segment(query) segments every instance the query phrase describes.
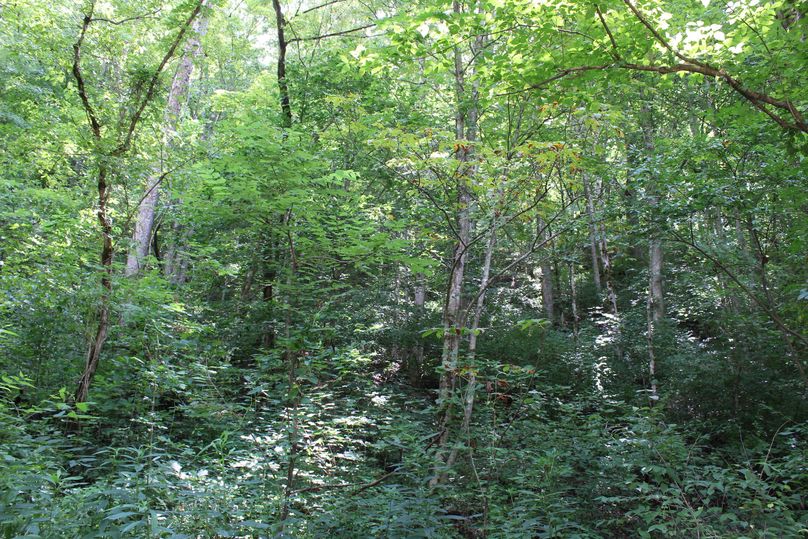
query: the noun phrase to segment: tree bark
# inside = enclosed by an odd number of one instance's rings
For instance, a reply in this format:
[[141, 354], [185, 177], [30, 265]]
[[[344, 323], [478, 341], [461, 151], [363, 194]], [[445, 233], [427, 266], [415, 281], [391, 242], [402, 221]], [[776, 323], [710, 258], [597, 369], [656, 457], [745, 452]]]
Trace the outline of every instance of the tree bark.
[[615, 344], [614, 349], [618, 360], [622, 361], [624, 358], [624, 352], [622, 340], [622, 334], [618, 300], [613, 280], [612, 264], [611, 257], [609, 252], [605, 229], [601, 224], [597, 228], [599, 248], [603, 265], [605, 282], [607, 297], [612, 317], [612, 331]]
[[[467, 384], [463, 400], [463, 417], [460, 432], [470, 438], [470, 425], [477, 386], [476, 367], [474, 363], [479, 327], [487, 289], [489, 285], [490, 272], [493, 253], [496, 243], [497, 224], [495, 215], [486, 248], [480, 286], [475, 305], [474, 316], [470, 330], [467, 360]], [[447, 467], [454, 466], [458, 453], [458, 448], [454, 446], [447, 460]]]
[[298, 355], [292, 345], [292, 319], [295, 300], [295, 294], [293, 289], [297, 279], [298, 267], [298, 256], [291, 227], [292, 225], [293, 212], [291, 208], [286, 211], [283, 223], [286, 231], [289, 255], [289, 268], [286, 281], [286, 304], [284, 320], [284, 334], [286, 350], [284, 355], [287, 363], [289, 388], [286, 407], [291, 416], [291, 426], [288, 437], [289, 445], [289, 458], [287, 469], [286, 481], [279, 520], [284, 527], [290, 513], [291, 496], [294, 490], [294, 483], [300, 447], [299, 423], [298, 410], [301, 398], [300, 389], [297, 384]]
[[569, 271], [570, 294], [573, 329], [573, 335], [577, 342], [579, 330], [579, 323], [580, 321], [578, 312], [577, 291], [576, 284], [575, 265], [575, 261], [570, 261], [568, 265]]
[[[549, 322], [555, 323], [555, 299], [554, 274], [552, 262], [549, 256], [544, 256], [540, 265], [541, 272], [541, 283], [542, 303], [545, 315]], [[537, 217], [538, 231], [542, 232], [544, 242], [549, 242], [551, 237], [549, 228], [541, 217]], [[545, 247], [549, 247], [549, 243]]]
[[[655, 174], [651, 172], [646, 188], [647, 200], [651, 217], [649, 241], [649, 284], [647, 302], [647, 342], [649, 359], [650, 401], [652, 405], [659, 399], [656, 376], [657, 363], [654, 338], [659, 323], [664, 317], [665, 312], [663, 290], [663, 249], [657, 225], [653, 220], [660, 201], [659, 188]], [[654, 132], [650, 108], [646, 103], [642, 107], [641, 125], [644, 145], [645, 159], [649, 160], [653, 159], [655, 149], [654, 140]]]
[[[408, 381], [414, 387], [419, 386], [421, 381], [421, 371], [423, 366], [424, 352], [424, 344], [422, 338], [418, 336], [412, 355], [408, 361], [407, 369]], [[414, 304], [416, 316], [418, 320], [423, 320], [426, 295], [426, 288], [424, 274], [416, 274], [416, 284], [414, 290]]]
[[[458, 45], [454, 49], [455, 107], [455, 158], [458, 162], [458, 168], [455, 174], [457, 195], [457, 236], [453, 251], [452, 261], [443, 313], [443, 328], [444, 332], [438, 402], [441, 432], [437, 441], [438, 452], [437, 457], [439, 468], [430, 484], [432, 486], [446, 479], [446, 455], [444, 451], [450, 436], [450, 430], [454, 414], [453, 406], [451, 400], [455, 392], [457, 373], [457, 364], [462, 332], [460, 325], [461, 304], [465, 267], [470, 240], [471, 228], [470, 215], [471, 195], [468, 183], [474, 167], [470, 163], [473, 150], [472, 146], [476, 139], [476, 126], [477, 114], [474, 94], [468, 104], [465, 86], [464, 57]], [[461, 0], [453, 0], [453, 11], [457, 14], [462, 13]]]
[[276, 27], [278, 43], [277, 78], [277, 82], [279, 91], [282, 121], [282, 127], [289, 129], [292, 125], [293, 121], [290, 98], [286, 76], [286, 56], [288, 44], [285, 35], [285, 30], [286, 22], [279, 0], [272, 0], [272, 2], [276, 17]]
[[589, 239], [591, 257], [593, 284], [599, 297], [602, 292], [602, 284], [601, 279], [598, 247], [596, 221], [593, 197], [587, 174], [583, 174], [583, 180], [584, 194], [586, 201], [586, 209], [588, 221]]
[[109, 190], [109, 179], [112, 174], [109, 166], [113, 159], [122, 157], [128, 153], [131, 148], [131, 142], [146, 107], [153, 97], [159, 77], [173, 55], [187, 30], [191, 27], [203, 6], [204, 0], [200, 0], [189, 15], [159, 64], [152, 74], [145, 92], [138, 102], [123, 131], [118, 132], [115, 148], [111, 150], [103, 150], [104, 136], [100, 119], [89, 98], [81, 65], [82, 49], [87, 32], [92, 22], [96, 4], [94, 0], [89, 3], [88, 9], [83, 18], [79, 36], [73, 47], [72, 73], [76, 83], [77, 92], [81, 101], [98, 154], [97, 188], [98, 198], [98, 206], [97, 215], [101, 229], [102, 247], [100, 259], [102, 270], [100, 281], [102, 290], [97, 310], [97, 323], [96, 330], [89, 344], [85, 365], [78, 382], [75, 394], [75, 402], [79, 403], [87, 401], [91, 384], [97, 370], [104, 345], [108, 335], [110, 316], [114, 252], [114, 245], [112, 237], [112, 225], [108, 212]]
[[98, 320], [95, 334], [89, 345], [84, 369], [78, 383], [75, 395], [75, 402], [80, 403], [87, 401], [91, 384], [98, 367], [102, 350], [108, 335], [110, 312], [110, 302], [112, 290], [112, 266], [114, 254], [114, 248], [112, 240], [112, 228], [107, 209], [107, 205], [109, 198], [107, 165], [102, 162], [99, 166], [97, 176], [98, 206], [97, 217], [102, 231], [102, 249], [100, 259], [102, 270], [101, 282], [102, 290], [97, 313]]
[[662, 283], [663, 254], [661, 240], [653, 236], [649, 243], [649, 287], [647, 309], [647, 334], [649, 361], [650, 393], [651, 404], [658, 400], [658, 392], [656, 374], [657, 367], [654, 338], [658, 324], [664, 316], [664, 309]]
[[[184, 102], [187, 98], [190, 81], [194, 68], [194, 61], [202, 55], [201, 38], [205, 35], [207, 26], [207, 17], [197, 17], [185, 46], [183, 55], [172, 81], [164, 118], [164, 133], [166, 148], [171, 149]], [[139, 205], [132, 241], [133, 245], [128, 254], [125, 275], [132, 276], [140, 272], [143, 267], [149, 252], [162, 180], [165, 176], [160, 171], [160, 164], [154, 166], [154, 172], [147, 183], [146, 193]]]

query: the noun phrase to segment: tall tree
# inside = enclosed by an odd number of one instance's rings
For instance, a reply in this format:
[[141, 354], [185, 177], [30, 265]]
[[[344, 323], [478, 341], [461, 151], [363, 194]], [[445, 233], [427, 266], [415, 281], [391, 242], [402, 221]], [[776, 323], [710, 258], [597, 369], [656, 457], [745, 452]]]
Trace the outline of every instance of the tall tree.
[[[196, 18], [184, 47], [184, 52], [173, 78], [168, 97], [163, 125], [165, 151], [170, 153], [176, 134], [177, 126], [182, 114], [183, 105], [187, 98], [195, 62], [199, 61], [203, 51], [201, 41], [206, 32], [207, 16], [203, 14]], [[169, 171], [163, 170], [164, 160], [162, 158], [153, 166], [154, 172], [148, 179], [145, 192], [139, 205], [132, 240], [133, 245], [127, 257], [125, 275], [130, 276], [137, 274], [143, 267], [151, 246], [157, 206], [162, 183]]]
[[96, 311], [96, 329], [89, 343], [85, 366], [78, 383], [74, 400], [80, 403], [86, 401], [93, 378], [97, 370], [104, 344], [107, 339], [110, 321], [114, 250], [113, 231], [108, 208], [110, 179], [117, 171], [114, 167], [116, 162], [130, 151], [135, 133], [141, 121], [146, 108], [156, 95], [159, 78], [187, 32], [202, 9], [203, 0], [196, 2], [160, 62], [148, 79], [145, 91], [136, 101], [133, 111], [124, 123], [123, 129], [116, 132], [114, 141], [108, 141], [95, 106], [91, 103], [82, 67], [82, 54], [86, 36], [92, 22], [96, 6], [95, 0], [91, 0], [83, 17], [78, 39], [74, 45], [72, 72], [76, 86], [96, 147], [96, 182], [98, 197], [97, 215], [101, 230], [102, 246], [100, 259], [102, 275], [100, 279], [102, 290]]

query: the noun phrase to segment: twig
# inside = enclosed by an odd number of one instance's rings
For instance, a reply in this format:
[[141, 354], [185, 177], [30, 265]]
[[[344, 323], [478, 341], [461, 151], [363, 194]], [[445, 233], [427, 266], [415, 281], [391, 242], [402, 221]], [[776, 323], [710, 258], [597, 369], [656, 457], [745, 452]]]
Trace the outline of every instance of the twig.
[[377, 23], [373, 23], [365, 25], [359, 27], [347, 30], [320, 35], [307, 37], [296, 37], [289, 40], [286, 42], [289, 44], [297, 42], [310, 41], [317, 41], [328, 38], [344, 36], [356, 32], [370, 28], [375, 27]]
[[121, 25], [127, 22], [149, 18], [159, 13], [162, 10], [159, 8], [155, 10], [145, 14], [130, 17], [119, 20], [118, 21], [110, 19], [104, 18], [93, 18], [90, 22], [105, 22], [114, 25]]

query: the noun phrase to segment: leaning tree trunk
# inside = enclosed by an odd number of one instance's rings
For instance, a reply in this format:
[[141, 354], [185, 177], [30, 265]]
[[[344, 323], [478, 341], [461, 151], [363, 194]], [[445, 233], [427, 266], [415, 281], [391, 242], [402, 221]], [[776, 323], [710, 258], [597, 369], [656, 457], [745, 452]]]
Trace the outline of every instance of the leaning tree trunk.
[[114, 250], [112, 239], [112, 230], [111, 223], [108, 213], [109, 187], [107, 183], [108, 171], [105, 163], [100, 163], [97, 174], [98, 206], [97, 217], [102, 231], [102, 249], [100, 258], [102, 269], [101, 284], [102, 290], [97, 313], [97, 329], [89, 345], [84, 369], [78, 383], [75, 395], [75, 402], [82, 403], [87, 400], [91, 384], [97, 370], [102, 350], [108, 335], [110, 314], [110, 298], [112, 290], [112, 278]]
[[[202, 53], [201, 39], [206, 32], [207, 22], [206, 17], [199, 17], [194, 24], [192, 32], [185, 46], [184, 53], [173, 79], [169, 94], [164, 120], [166, 146], [171, 149], [183, 103], [187, 98], [191, 78], [194, 68], [194, 62]], [[127, 257], [126, 276], [131, 276], [140, 272], [149, 253], [154, 226], [156, 211], [160, 193], [160, 185], [165, 175], [160, 172], [161, 166], [155, 165], [154, 172], [147, 183], [147, 190], [140, 203], [132, 240], [133, 245]], [[168, 263], [174, 264], [173, 255]]]

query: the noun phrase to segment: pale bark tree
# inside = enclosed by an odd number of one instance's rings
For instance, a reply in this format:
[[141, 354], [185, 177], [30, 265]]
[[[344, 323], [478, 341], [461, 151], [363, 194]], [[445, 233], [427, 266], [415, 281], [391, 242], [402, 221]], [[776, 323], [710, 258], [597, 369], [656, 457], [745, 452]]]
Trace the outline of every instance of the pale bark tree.
[[591, 258], [591, 264], [593, 281], [598, 296], [600, 296], [602, 289], [602, 285], [600, 267], [600, 256], [597, 235], [597, 224], [593, 197], [588, 176], [585, 172], [582, 176], [584, 191], [589, 237], [589, 243]]
[[[201, 40], [206, 33], [207, 17], [201, 15], [195, 21], [185, 46], [183, 55], [173, 78], [164, 117], [164, 138], [166, 148], [170, 151], [173, 144], [184, 103], [187, 97], [195, 62], [203, 54]], [[166, 176], [160, 163], [153, 165], [154, 172], [148, 180], [146, 192], [139, 205], [132, 241], [132, 246], [128, 255], [125, 273], [129, 277], [140, 272], [143, 267], [151, 246], [156, 213], [162, 182]], [[174, 256], [169, 256], [169, 260], [173, 260]]]
[[612, 336], [614, 340], [614, 349], [618, 360], [622, 361], [625, 355], [622, 340], [622, 334], [620, 314], [617, 292], [614, 284], [612, 258], [609, 249], [605, 225], [599, 222], [596, 226], [597, 241], [603, 267], [603, 272], [606, 290], [606, 294], [612, 318]]
[[[555, 301], [554, 268], [550, 259], [549, 250], [543, 257], [540, 265], [541, 275], [541, 289], [543, 310], [548, 321], [554, 323], [556, 318], [555, 313]], [[551, 237], [550, 228], [541, 217], [537, 217], [537, 230], [541, 231], [544, 241], [549, 242]]]
[[[474, 361], [476, 354], [477, 340], [480, 329], [480, 322], [484, 305], [486, 293], [490, 283], [490, 275], [493, 253], [496, 245], [497, 223], [498, 216], [495, 214], [491, 227], [485, 253], [480, 285], [475, 304], [472, 324], [470, 328], [467, 359], [467, 384], [463, 399], [463, 416], [460, 430], [465, 436], [470, 437], [470, 426], [473, 410], [477, 385], [477, 369]], [[447, 460], [447, 466], [451, 467], [456, 460], [459, 448], [455, 446], [452, 450]]]
[[[657, 363], [654, 338], [658, 327], [665, 313], [663, 290], [663, 262], [664, 256], [662, 244], [657, 225], [652, 222], [648, 241], [649, 247], [649, 283], [647, 301], [647, 331], [648, 361], [650, 384], [650, 399], [652, 404], [659, 398], [656, 375]], [[647, 103], [642, 106], [641, 124], [644, 154], [650, 173], [646, 188], [647, 202], [652, 215], [658, 209], [660, 200], [659, 189], [653, 163], [654, 157], [654, 132], [650, 108]]]
[[573, 334], [576, 340], [578, 339], [579, 327], [580, 320], [578, 310], [577, 287], [576, 282], [575, 265], [576, 265], [575, 261], [568, 261], [568, 268], [570, 292], [570, 297], [572, 316], [573, 330]]
[[91, 0], [84, 16], [78, 38], [73, 47], [72, 73], [76, 83], [77, 91], [86, 115], [92, 136], [98, 151], [96, 169], [96, 182], [98, 198], [97, 216], [101, 229], [102, 247], [100, 259], [102, 270], [100, 281], [102, 291], [95, 314], [96, 328], [90, 340], [84, 368], [77, 385], [74, 397], [76, 402], [85, 402], [100, 361], [102, 351], [108, 335], [110, 317], [114, 254], [113, 229], [108, 207], [110, 192], [109, 181], [115, 171], [111, 169], [116, 161], [129, 153], [138, 126], [146, 108], [155, 96], [160, 76], [186, 34], [203, 7], [203, 0], [196, 3], [166, 52], [148, 80], [145, 91], [137, 102], [130, 116], [123, 121], [124, 128], [117, 132], [111, 150], [103, 150], [106, 141], [101, 119], [88, 94], [82, 66], [82, 54], [86, 36], [93, 19], [96, 4], [95, 0]]
[[[440, 432], [437, 444], [439, 448], [437, 458], [439, 466], [445, 466], [447, 456], [444, 451], [450, 436], [450, 431], [454, 413], [451, 399], [456, 389], [457, 365], [463, 327], [460, 321], [465, 268], [471, 237], [471, 221], [470, 208], [472, 200], [470, 188], [470, 177], [474, 171], [472, 161], [473, 145], [476, 140], [476, 123], [477, 117], [475, 96], [467, 94], [465, 77], [466, 61], [459, 45], [454, 48], [455, 108], [455, 158], [458, 162], [457, 171], [454, 176], [457, 195], [455, 233], [455, 239], [442, 318], [444, 334], [439, 385]], [[445, 470], [439, 470], [431, 484], [435, 485], [446, 477]], [[464, 12], [460, 0], [453, 0], [453, 11], [457, 14]]]
[[[424, 358], [424, 344], [422, 339], [418, 337], [411, 355], [408, 361], [407, 370], [408, 379], [411, 386], [417, 386], [420, 384], [422, 367]], [[424, 275], [420, 273], [415, 276], [416, 281], [413, 300], [415, 309], [415, 315], [417, 320], [422, 320], [425, 314], [426, 286]]]

